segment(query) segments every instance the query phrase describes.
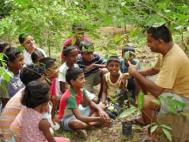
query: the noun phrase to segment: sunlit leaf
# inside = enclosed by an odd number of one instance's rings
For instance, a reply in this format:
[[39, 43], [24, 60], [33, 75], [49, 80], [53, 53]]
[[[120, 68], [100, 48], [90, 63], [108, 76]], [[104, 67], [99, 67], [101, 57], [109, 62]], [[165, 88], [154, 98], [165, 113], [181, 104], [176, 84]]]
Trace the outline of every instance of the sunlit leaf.
[[137, 111], [138, 110], [134, 107], [131, 107], [122, 112], [119, 116], [119, 118], [125, 118], [131, 115]]
[[137, 102], [139, 110], [142, 110], [143, 109], [144, 101], [144, 93], [142, 92], [140, 92], [137, 99]]
[[150, 132], [151, 134], [157, 130], [158, 126], [159, 125], [155, 125], [150, 128]]
[[166, 130], [168, 129], [163, 128], [162, 130], [167, 139], [171, 142], [172, 142], [172, 136], [170, 132], [171, 131]]
[[172, 128], [166, 125], [162, 124], [159, 126], [168, 130], [172, 130]]
[[3, 76], [4, 80], [9, 81], [10, 79], [10, 74], [6, 72], [4, 72]]

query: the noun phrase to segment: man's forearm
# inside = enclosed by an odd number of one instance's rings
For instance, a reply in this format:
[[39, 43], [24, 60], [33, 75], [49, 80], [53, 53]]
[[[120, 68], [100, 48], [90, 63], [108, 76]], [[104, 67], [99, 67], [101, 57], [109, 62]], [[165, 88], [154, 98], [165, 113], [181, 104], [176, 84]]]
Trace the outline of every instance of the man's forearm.
[[143, 71], [138, 72], [143, 76], [151, 76], [155, 75], [159, 73], [159, 70], [154, 68], [150, 68], [150, 69]]
[[140, 84], [142, 84], [145, 89], [151, 93], [152, 93], [152, 95], [156, 96], [156, 97], [160, 95], [163, 91], [163, 88], [162, 88], [158, 86], [153, 82], [152, 81], [147, 79], [142, 75], [138, 72], [136, 71], [131, 74], [131, 75], [135, 77]]

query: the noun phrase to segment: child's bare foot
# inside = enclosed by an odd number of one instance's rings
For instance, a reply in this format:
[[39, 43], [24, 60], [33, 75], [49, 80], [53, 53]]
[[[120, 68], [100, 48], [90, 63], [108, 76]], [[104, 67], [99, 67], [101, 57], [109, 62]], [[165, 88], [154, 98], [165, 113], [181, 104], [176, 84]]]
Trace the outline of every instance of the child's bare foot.
[[77, 136], [81, 137], [79, 138], [87, 139], [87, 131], [86, 130], [78, 129], [76, 130], [75, 131]]

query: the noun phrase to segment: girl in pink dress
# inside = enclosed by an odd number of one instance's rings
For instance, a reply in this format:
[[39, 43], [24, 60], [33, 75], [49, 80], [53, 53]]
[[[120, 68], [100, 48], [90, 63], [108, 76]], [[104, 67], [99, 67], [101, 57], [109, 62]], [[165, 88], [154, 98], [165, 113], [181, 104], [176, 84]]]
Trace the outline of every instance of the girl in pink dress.
[[36, 80], [37, 81], [33, 81], [26, 85], [26, 87], [23, 95], [21, 101], [22, 105], [24, 105], [14, 121], [13, 122], [10, 127], [16, 136], [16, 138], [17, 142], [47, 142], [45, 141], [52, 142], [69, 142], [69, 139], [64, 138], [62, 137], [57, 139], [52, 136], [49, 129], [50, 125], [47, 120], [43, 118], [43, 113], [48, 111], [49, 93], [48, 95], [49, 89], [49, 88], [48, 84], [42, 81]]

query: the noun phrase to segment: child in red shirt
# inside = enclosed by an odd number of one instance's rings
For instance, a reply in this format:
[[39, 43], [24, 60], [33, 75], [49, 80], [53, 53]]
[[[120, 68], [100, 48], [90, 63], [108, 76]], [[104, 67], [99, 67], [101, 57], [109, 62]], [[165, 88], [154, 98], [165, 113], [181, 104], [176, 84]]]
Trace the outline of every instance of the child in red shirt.
[[[62, 96], [59, 107], [59, 111], [58, 115], [59, 121], [61, 121], [65, 130], [79, 130], [85, 129], [91, 126], [105, 124], [109, 124], [110, 120], [110, 119], [106, 113], [97, 105], [92, 101], [89, 99], [85, 91], [87, 90], [83, 89], [83, 88], [85, 81], [85, 79], [83, 70], [77, 67], [76, 67], [69, 69], [66, 74], [66, 78], [67, 82], [71, 85], [70, 89], [67, 89], [65, 93]], [[85, 106], [83, 110], [79, 109], [83, 107], [80, 106]]]

